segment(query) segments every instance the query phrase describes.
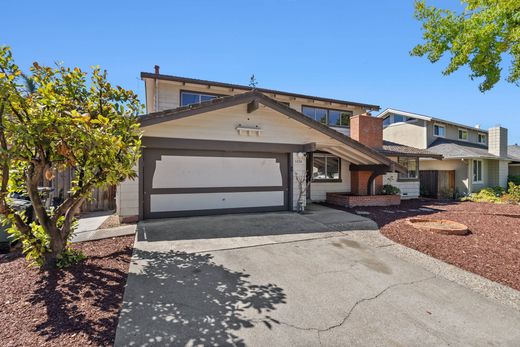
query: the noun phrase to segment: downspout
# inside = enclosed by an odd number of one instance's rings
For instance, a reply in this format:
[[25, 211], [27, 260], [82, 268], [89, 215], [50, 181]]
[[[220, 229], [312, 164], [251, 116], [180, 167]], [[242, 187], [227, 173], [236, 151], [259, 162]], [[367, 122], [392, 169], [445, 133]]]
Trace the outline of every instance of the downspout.
[[155, 65], [154, 68], [155, 72], [154, 85], [154, 112], [158, 112], [159, 108], [159, 81], [158, 76], [160, 71], [160, 67], [157, 65]]

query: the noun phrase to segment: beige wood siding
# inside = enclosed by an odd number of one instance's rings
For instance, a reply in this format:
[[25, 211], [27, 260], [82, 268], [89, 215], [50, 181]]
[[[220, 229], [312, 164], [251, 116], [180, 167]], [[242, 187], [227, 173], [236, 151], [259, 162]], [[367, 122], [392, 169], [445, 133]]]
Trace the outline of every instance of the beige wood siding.
[[396, 123], [391, 125], [384, 128], [383, 132], [383, 136], [384, 140], [394, 142], [400, 144], [422, 149], [426, 149], [426, 131], [425, 122], [421, 120], [416, 121], [418, 122], [408, 123]]
[[[246, 113], [247, 106], [243, 104], [221, 110], [214, 111], [173, 121], [156, 124], [143, 128], [144, 136], [215, 140], [273, 143], [282, 143], [303, 144], [315, 142], [321, 146], [339, 145], [339, 142], [303, 124], [262, 105], [254, 113]], [[240, 135], [236, 129], [238, 125], [249, 127], [258, 127], [263, 131], [258, 135], [253, 134], [249, 136], [244, 134]]]

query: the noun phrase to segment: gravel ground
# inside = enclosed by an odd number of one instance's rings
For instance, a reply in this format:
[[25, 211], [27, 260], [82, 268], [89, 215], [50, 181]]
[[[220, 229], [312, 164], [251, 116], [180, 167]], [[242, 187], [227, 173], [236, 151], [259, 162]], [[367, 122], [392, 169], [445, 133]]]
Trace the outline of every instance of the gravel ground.
[[[362, 207], [344, 210], [354, 213], [370, 212], [365, 216], [377, 222], [383, 235], [396, 242], [466, 270], [503, 284], [520, 291], [520, 206], [516, 205], [465, 202], [442, 202], [431, 200], [409, 200], [403, 201], [399, 207]], [[417, 229], [405, 223], [407, 218], [416, 216], [427, 217], [435, 219], [446, 219], [462, 223], [468, 226], [471, 233], [465, 236], [443, 235], [432, 232]]]
[[74, 248], [81, 249], [89, 258], [77, 265], [58, 271], [54, 274], [45, 274], [33, 268], [28, 268], [24, 259], [18, 254], [9, 254], [0, 258], [0, 271], [1, 275], [0, 288], [0, 340], [3, 346], [80, 346], [84, 345], [105, 346], [113, 344], [118, 317], [122, 302], [134, 237], [123, 237], [75, 244]]

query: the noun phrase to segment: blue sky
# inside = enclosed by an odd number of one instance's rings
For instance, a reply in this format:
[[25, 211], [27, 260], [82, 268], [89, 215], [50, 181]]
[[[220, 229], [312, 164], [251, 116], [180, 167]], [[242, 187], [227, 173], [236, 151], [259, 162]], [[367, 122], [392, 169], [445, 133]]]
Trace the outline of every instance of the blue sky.
[[[47, 65], [59, 60], [70, 66], [88, 67], [96, 64], [108, 70], [111, 81], [144, 95], [143, 82], [138, 78], [141, 71], [152, 71], [155, 64], [161, 65], [161, 73], [234, 83], [247, 84], [251, 73], [255, 74], [261, 87], [375, 104], [435, 116], [470, 125], [480, 124], [484, 129], [499, 124], [509, 128], [509, 143], [520, 142], [519, 102], [520, 88], [502, 81], [492, 90], [482, 95], [478, 90], [478, 81], [471, 81], [465, 68], [448, 77], [441, 75], [444, 64], [431, 64], [425, 58], [410, 57], [409, 52], [421, 38], [420, 24], [413, 18], [413, 0], [333, 1], [260, 0], [212, 1], [106, 1], [24, 1], [24, 10], [16, 0], [3, 3], [3, 15], [0, 33], [0, 44], [12, 46], [17, 63], [26, 70], [34, 60]], [[456, 6], [453, 1], [430, 1], [429, 3], [445, 6]]]

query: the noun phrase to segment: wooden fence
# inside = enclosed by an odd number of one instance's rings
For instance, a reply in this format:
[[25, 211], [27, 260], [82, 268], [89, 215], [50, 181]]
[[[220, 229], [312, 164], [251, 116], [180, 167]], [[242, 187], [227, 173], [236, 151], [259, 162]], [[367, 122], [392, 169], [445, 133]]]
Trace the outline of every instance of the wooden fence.
[[[109, 210], [115, 210], [116, 206], [116, 199], [115, 201], [116, 190], [116, 186], [107, 186], [105, 187], [95, 188], [92, 193], [92, 199], [85, 202], [80, 208], [80, 212], [85, 212]], [[52, 187], [53, 189], [50, 195], [51, 203], [58, 204], [69, 196], [69, 192], [71, 188], [71, 183], [74, 174], [71, 169], [57, 173], [53, 179], [45, 185]]]

